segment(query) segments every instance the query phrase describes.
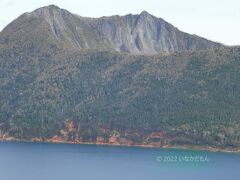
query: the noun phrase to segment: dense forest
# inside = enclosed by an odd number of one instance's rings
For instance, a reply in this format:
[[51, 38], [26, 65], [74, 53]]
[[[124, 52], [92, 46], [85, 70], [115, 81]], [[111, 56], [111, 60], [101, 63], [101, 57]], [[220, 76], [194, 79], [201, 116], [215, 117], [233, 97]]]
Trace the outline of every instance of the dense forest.
[[[84, 141], [95, 141], [98, 136], [109, 137], [114, 130], [121, 133], [130, 132], [125, 137], [137, 142], [143, 141], [144, 134], [149, 134], [155, 132], [164, 132], [171, 141], [171, 143], [222, 146], [240, 146], [240, 110], [240, 48], [234, 48], [224, 48], [216, 50], [176, 53], [169, 55], [143, 56], [136, 56], [104, 51], [81, 51], [63, 52], [53, 56], [43, 54], [39, 57], [25, 56], [17, 56], [3, 48], [0, 49], [0, 126], [2, 134], [6, 133], [14, 137], [26, 139], [37, 137], [49, 138], [57, 134], [63, 127], [66, 120], [71, 120], [80, 128], [78, 132]], [[110, 131], [102, 131], [106, 128]]]

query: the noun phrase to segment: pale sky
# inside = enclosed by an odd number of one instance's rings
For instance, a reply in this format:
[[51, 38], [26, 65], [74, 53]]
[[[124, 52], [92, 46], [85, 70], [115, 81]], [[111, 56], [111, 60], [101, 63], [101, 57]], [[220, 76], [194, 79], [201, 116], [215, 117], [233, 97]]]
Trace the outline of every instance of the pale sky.
[[54, 4], [73, 13], [83, 16], [92, 17], [97, 17], [113, 15], [123, 15], [131, 13], [134, 14], [138, 14], [145, 10], [154, 16], [161, 17], [181, 30], [192, 34], [196, 34], [211, 40], [217, 41], [229, 45], [240, 45], [240, 0], [103, 0], [30, 0], [0, 0], [0, 31], [9, 23], [20, 15], [25, 12], [30, 12], [37, 8], [48, 5]]

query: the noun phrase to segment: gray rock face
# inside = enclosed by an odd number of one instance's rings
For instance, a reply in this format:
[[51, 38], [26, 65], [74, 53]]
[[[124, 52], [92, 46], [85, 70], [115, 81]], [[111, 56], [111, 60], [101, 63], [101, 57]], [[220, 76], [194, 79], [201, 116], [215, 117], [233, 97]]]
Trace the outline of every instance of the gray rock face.
[[[15, 36], [20, 30], [26, 33], [25, 29], [32, 25], [29, 19], [34, 19], [39, 21], [45, 25], [43, 26], [38, 26], [38, 31], [46, 31], [43, 33], [50, 33], [51, 41], [65, 48], [84, 49], [102, 49], [133, 54], [146, 54], [151, 55], [161, 53], [166, 53], [197, 50], [204, 50], [218, 48], [222, 46], [221, 44], [213, 42], [197, 36], [188, 34], [180, 31], [175, 27], [160, 18], [156, 18], [145, 11], [138, 15], [115, 16], [98, 18], [87, 18], [72, 14], [66, 10], [61, 9], [56, 6], [52, 5], [46, 7], [40, 8], [30, 13], [26, 13], [20, 17], [4, 29], [0, 34], [0, 40], [7, 36]], [[18, 31], [14, 31], [14, 29], [18, 28]], [[18, 24], [21, 20], [21, 26]], [[29, 27], [34, 29], [35, 27]]]

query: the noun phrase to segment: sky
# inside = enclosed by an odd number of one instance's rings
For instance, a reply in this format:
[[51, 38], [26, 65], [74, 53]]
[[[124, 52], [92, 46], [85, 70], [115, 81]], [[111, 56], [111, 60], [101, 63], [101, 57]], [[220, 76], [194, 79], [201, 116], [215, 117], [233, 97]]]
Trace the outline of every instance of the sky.
[[73, 13], [83, 16], [92, 17], [97, 17], [115, 15], [125, 15], [130, 13], [135, 14], [139, 14], [144, 10], [157, 17], [160, 17], [177, 27], [179, 29], [185, 32], [198, 35], [214, 41], [220, 42], [227, 45], [240, 45], [240, 0], [103, 0], [30, 0], [0, 0], [0, 31], [9, 23], [25, 12], [31, 12], [37, 8], [49, 5], [54, 4]]

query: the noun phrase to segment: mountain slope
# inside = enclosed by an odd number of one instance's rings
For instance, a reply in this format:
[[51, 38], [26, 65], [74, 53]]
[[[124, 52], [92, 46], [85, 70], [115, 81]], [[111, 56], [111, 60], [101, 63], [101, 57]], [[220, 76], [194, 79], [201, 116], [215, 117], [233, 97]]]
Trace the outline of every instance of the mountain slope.
[[[46, 40], [49, 41], [47, 48], [53, 49], [54, 48], [59, 47], [71, 49], [99, 49], [108, 50], [133, 54], [149, 54], [166, 53], [197, 50], [204, 50], [222, 47], [223, 45], [213, 42], [207, 40], [194, 35], [190, 35], [182, 32], [162, 19], [153, 16], [144, 11], [138, 15], [115, 16], [98, 18], [88, 18], [82, 17], [72, 14], [66, 10], [61, 9], [53, 5], [41, 8], [40, 8], [30, 13], [26, 13], [21, 16], [4, 29], [0, 34], [0, 40], [1, 44], [16, 46], [15, 43], [21, 43], [20, 47], [27, 46], [37, 49], [40, 47], [46, 48]], [[31, 39], [36, 41], [30, 43], [20, 40], [22, 39]]]
[[[79, 17], [55, 6], [49, 6], [24, 14], [7, 26], [0, 34], [0, 139], [9, 139], [32, 140], [56, 142], [94, 142], [133, 145], [150, 145], [159, 146], [186, 145], [194, 145], [218, 147], [240, 147], [240, 115], [239, 111], [240, 103], [240, 47], [225, 48], [220, 45], [179, 31], [169, 24], [144, 12], [139, 15], [115, 16], [96, 19]], [[120, 48], [124, 43], [124, 47]]]
[[31, 139], [35, 137], [47, 138], [66, 136], [62, 134], [62, 129], [66, 119], [71, 120], [76, 130], [64, 139], [74, 141], [80, 137], [85, 141], [95, 142], [99, 138], [104, 138], [103, 142], [108, 142], [109, 138], [118, 132], [120, 137], [134, 142], [131, 143], [152, 143], [157, 140], [149, 137], [153, 133], [164, 133], [166, 136], [160, 138], [162, 144], [177, 144], [206, 145], [227, 147], [240, 146], [239, 122], [240, 116], [238, 107], [240, 106], [239, 86], [240, 74], [240, 48], [230, 48], [226, 49], [198, 52], [175, 54], [168, 56], [133, 56], [97, 51], [87, 51], [83, 52], [73, 51], [60, 54], [50, 58], [14, 57], [11, 54], [7, 55], [4, 50], [0, 50], [0, 66], [1, 70], [0, 75], [0, 115], [2, 135], [8, 135], [16, 138]]

